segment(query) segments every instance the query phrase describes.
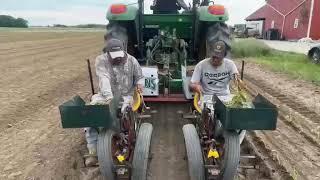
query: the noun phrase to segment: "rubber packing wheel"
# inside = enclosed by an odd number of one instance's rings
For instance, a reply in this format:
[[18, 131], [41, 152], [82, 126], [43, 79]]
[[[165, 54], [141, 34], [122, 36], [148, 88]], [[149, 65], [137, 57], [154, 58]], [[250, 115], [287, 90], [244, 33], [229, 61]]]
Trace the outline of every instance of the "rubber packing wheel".
[[224, 140], [224, 144], [222, 156], [222, 166], [219, 177], [219, 180], [232, 180], [236, 176], [238, 167], [240, 162], [240, 145], [239, 134], [235, 131], [225, 131], [223, 134]]
[[149, 159], [149, 155], [151, 140], [152, 136], [153, 126], [149, 123], [144, 123], [140, 126], [135, 147], [132, 164], [132, 173], [131, 180], [146, 180], [147, 176], [147, 172]]
[[115, 161], [113, 157], [113, 156], [115, 149], [114, 144], [116, 135], [114, 131], [110, 130], [104, 130], [98, 135], [97, 152], [98, 158], [100, 171], [105, 180], [115, 180], [116, 178], [116, 174], [114, 170]]
[[200, 142], [195, 126], [192, 124], [188, 124], [183, 126], [183, 131], [185, 142], [187, 154], [188, 162], [189, 174], [190, 180], [204, 180], [205, 178], [205, 173], [204, 164]]

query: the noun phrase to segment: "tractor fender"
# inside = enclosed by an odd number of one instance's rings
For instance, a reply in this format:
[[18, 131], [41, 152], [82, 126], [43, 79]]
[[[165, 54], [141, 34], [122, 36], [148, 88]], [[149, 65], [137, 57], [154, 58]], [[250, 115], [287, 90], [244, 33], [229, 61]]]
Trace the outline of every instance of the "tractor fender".
[[128, 5], [127, 7], [126, 5], [126, 12], [119, 14], [115, 14], [111, 13], [111, 7], [112, 7], [111, 5], [107, 12], [106, 19], [110, 21], [132, 21], [136, 19], [138, 14], [138, 9], [137, 7]]
[[225, 11], [225, 14], [221, 15], [217, 15], [211, 14], [208, 10], [209, 6], [202, 6], [197, 9], [197, 17], [199, 21], [214, 22], [223, 22], [228, 21], [229, 17], [228, 13], [229, 12]]

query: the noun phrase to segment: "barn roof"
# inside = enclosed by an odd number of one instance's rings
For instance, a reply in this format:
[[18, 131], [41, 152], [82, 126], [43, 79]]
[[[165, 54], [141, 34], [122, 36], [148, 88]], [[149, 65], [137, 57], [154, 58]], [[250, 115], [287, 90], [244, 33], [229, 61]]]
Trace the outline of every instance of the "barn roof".
[[267, 3], [269, 4], [280, 12], [284, 15], [288, 14], [288, 13], [304, 1], [306, 0], [268, 0]]
[[267, 14], [268, 10], [268, 6], [266, 5], [265, 5], [259, 9], [252, 14], [246, 18], [246, 21], [251, 21], [264, 20]]
[[[264, 20], [268, 13], [270, 9], [274, 8], [275, 9], [283, 15], [285, 15], [287, 14], [303, 2], [309, 0], [268, 0], [266, 5], [265, 5], [246, 18], [247, 21], [262, 20]], [[271, 5], [272, 7], [272, 8], [270, 7]]]

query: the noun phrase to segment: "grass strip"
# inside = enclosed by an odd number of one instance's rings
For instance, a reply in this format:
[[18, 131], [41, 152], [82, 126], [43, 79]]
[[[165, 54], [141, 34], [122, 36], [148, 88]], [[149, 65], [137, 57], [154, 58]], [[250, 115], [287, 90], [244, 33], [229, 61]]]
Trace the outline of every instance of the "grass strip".
[[232, 43], [232, 49], [231, 53], [234, 58], [245, 58], [249, 61], [259, 64], [265, 65], [269, 67], [273, 70], [279, 72], [285, 73], [289, 75], [293, 78], [297, 78], [302, 79], [313, 82], [315, 84], [320, 85], [320, 66], [312, 63], [306, 55], [288, 52], [285, 52], [272, 49], [262, 42], [254, 39], [247, 39], [245, 40], [237, 40]]

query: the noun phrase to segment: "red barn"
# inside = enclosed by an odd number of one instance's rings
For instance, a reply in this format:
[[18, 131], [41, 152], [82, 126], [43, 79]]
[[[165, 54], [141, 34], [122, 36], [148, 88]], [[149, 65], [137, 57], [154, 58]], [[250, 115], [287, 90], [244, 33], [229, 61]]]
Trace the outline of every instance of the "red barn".
[[282, 38], [285, 39], [299, 39], [309, 37], [316, 40], [320, 39], [320, 0], [267, 0], [265, 5], [252, 14], [245, 19], [248, 21], [264, 21], [263, 29], [265, 33], [267, 31], [270, 29], [278, 29]]

